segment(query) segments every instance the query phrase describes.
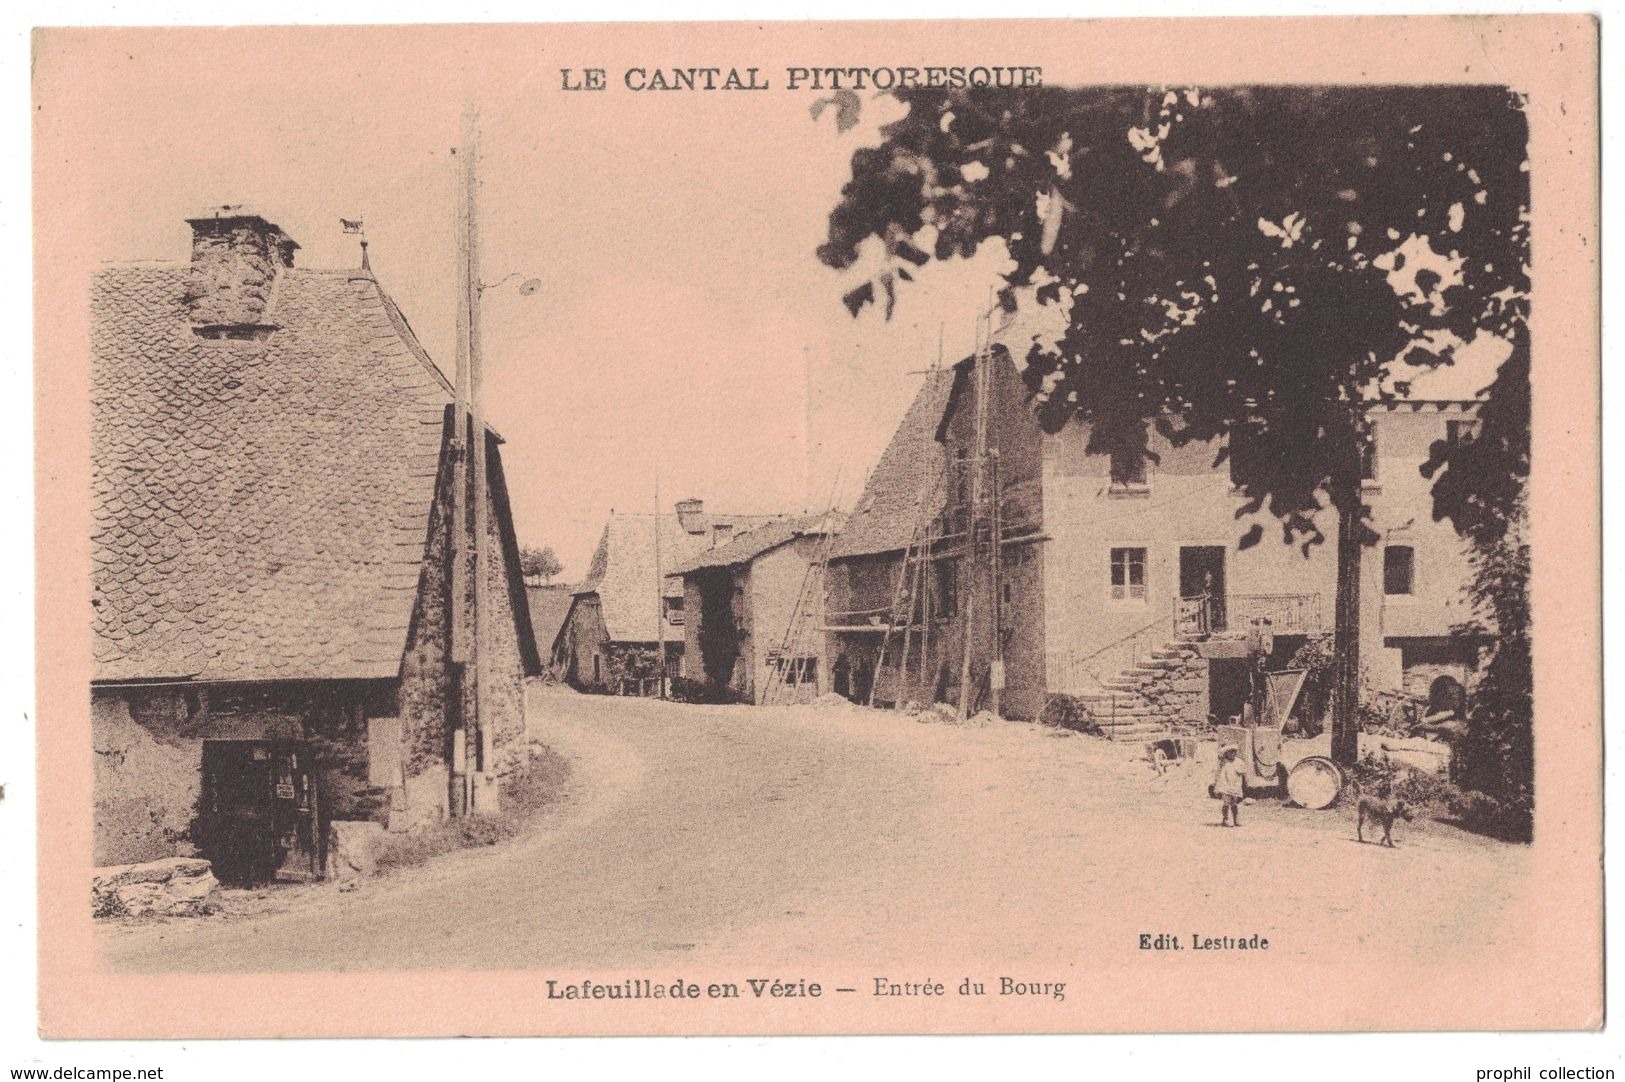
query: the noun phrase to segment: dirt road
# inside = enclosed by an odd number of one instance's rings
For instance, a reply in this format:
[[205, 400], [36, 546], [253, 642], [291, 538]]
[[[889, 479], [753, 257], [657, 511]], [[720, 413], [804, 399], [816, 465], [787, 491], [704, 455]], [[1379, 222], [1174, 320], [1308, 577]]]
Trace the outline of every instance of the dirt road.
[[146, 971], [631, 968], [696, 957], [718, 965], [862, 957], [876, 967], [937, 956], [997, 961], [1019, 975], [1022, 961], [1083, 956], [1127, 962], [1153, 934], [1268, 937], [1276, 953], [1345, 956], [1367, 949], [1426, 962], [1459, 961], [1516, 935], [1499, 917], [1507, 898], [1527, 889], [1528, 852], [1433, 824], [1400, 825], [1398, 850], [1356, 844], [1348, 810], [1311, 813], [1263, 802], [1244, 808], [1241, 830], [1219, 829], [1217, 805], [1205, 797], [1210, 765], [1177, 766], [1160, 779], [1127, 748], [1017, 722], [972, 728], [849, 709], [702, 707], [537, 690], [532, 697], [533, 731], [574, 763], [566, 801], [523, 839], [494, 849], [460, 853], [341, 892], [331, 886], [304, 890], [281, 913], [102, 927], [104, 947], [114, 968]]

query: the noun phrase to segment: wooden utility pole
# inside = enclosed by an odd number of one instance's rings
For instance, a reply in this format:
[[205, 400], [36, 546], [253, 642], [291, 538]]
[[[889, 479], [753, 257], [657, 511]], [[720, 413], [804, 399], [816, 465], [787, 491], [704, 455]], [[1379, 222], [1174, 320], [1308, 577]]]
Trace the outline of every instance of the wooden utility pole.
[[[473, 483], [469, 491], [473, 510], [473, 558], [471, 562], [471, 652], [473, 705], [470, 758], [470, 774], [483, 783], [489, 770], [490, 732], [483, 719], [487, 671], [482, 659], [485, 621], [484, 586], [488, 572], [489, 516], [486, 425], [484, 421], [481, 304], [483, 290], [479, 277], [481, 236], [477, 180], [478, 136], [478, 112], [471, 103], [465, 112], [467, 159], [468, 213], [470, 305], [469, 336], [470, 401]], [[475, 791], [473, 803], [478, 810], [483, 792]]]
[[485, 769], [485, 750], [480, 715], [482, 676], [479, 655], [481, 604], [480, 578], [483, 570], [488, 514], [483, 494], [486, 461], [481, 396], [479, 305], [480, 300], [476, 161], [477, 155], [477, 114], [471, 104], [464, 110], [458, 159], [457, 244], [457, 333], [454, 426], [451, 442], [453, 465], [452, 519], [449, 544], [451, 563], [451, 689], [461, 741], [461, 757], [453, 740], [452, 813], [465, 814], [474, 809], [477, 775]]
[[466, 144], [456, 149], [458, 186], [456, 210], [456, 358], [453, 427], [450, 440], [453, 463], [451, 526], [449, 544], [451, 563], [451, 658], [454, 664], [465, 664], [468, 658], [467, 598], [468, 570], [466, 565], [469, 512], [467, 493], [469, 471], [467, 462], [470, 389], [469, 327], [472, 319], [472, 293], [469, 280], [469, 234], [467, 226], [470, 215], [467, 168], [468, 150]]
[[1005, 682], [1003, 637], [1002, 556], [1002, 528], [1000, 467], [999, 450], [995, 447], [988, 452], [990, 460], [991, 498], [990, 524], [991, 592], [990, 610], [992, 626], [993, 650], [990, 672], [990, 707], [995, 716], [1001, 716], [1002, 694]]
[[664, 629], [664, 580], [662, 562], [659, 471], [656, 467], [654, 482], [654, 508], [653, 525], [654, 535], [656, 640], [657, 644], [657, 680], [659, 698], [666, 699], [666, 651]]

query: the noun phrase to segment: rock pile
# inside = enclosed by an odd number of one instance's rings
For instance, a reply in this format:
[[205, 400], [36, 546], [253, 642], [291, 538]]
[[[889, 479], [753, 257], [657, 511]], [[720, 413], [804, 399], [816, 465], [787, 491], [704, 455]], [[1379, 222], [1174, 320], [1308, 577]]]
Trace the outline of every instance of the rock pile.
[[218, 884], [208, 860], [188, 857], [174, 857], [150, 862], [97, 868], [93, 873], [92, 886], [93, 913], [97, 916], [139, 916], [152, 914], [175, 916], [201, 915], [209, 910]]

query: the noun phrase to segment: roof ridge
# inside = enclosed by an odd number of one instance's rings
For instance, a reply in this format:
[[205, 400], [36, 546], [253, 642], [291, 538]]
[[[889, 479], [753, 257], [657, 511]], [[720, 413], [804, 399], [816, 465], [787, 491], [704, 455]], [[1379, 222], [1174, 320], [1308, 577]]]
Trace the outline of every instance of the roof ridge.
[[423, 368], [439, 382], [446, 393], [455, 399], [456, 392], [453, 384], [428, 353], [417, 338], [403, 312], [375, 276], [366, 272], [349, 280], [369, 284], [380, 302], [391, 331], [412, 354]]

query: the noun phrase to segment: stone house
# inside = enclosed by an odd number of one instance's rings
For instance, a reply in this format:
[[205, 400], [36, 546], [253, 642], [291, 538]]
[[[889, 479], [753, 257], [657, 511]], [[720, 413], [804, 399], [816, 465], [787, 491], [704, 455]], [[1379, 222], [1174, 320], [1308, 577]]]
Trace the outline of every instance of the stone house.
[[622, 694], [659, 694], [658, 643], [664, 642], [666, 678], [687, 674], [685, 655], [685, 600], [682, 580], [672, 569], [707, 550], [726, 544], [737, 534], [782, 517], [774, 515], [742, 515], [707, 513], [701, 499], [678, 500], [673, 514], [632, 514], [612, 512], [582, 582], [577, 586], [562, 631], [562, 662], [566, 680], [576, 687]]
[[[891, 644], [892, 665], [882, 665], [889, 624], [905, 554], [921, 525], [939, 515], [945, 502], [946, 449], [936, 438], [952, 385], [952, 373], [946, 369], [929, 371], [868, 479], [865, 489], [832, 543], [826, 581], [825, 657], [830, 689], [859, 702], [868, 702], [873, 692], [880, 701], [896, 701], [900, 694], [894, 686], [896, 643]], [[920, 619], [929, 623], [935, 635], [947, 634], [953, 623], [952, 579], [933, 579], [932, 589], [940, 589], [928, 618], [922, 599]], [[919, 693], [927, 702], [939, 697], [934, 686], [931, 694]]]
[[[998, 459], [982, 476], [984, 499], [997, 490], [1001, 540], [996, 585], [988, 522], [974, 545], [965, 536], [976, 443], [975, 368], [969, 360], [955, 366], [934, 432], [938, 453], [922, 453], [924, 418], [910, 413], [893, 444], [910, 453], [909, 484], [897, 485], [892, 475], [906, 467], [882, 459], [863, 501], [891, 500], [891, 517], [918, 503], [925, 470], [939, 470], [947, 481], [931, 544], [933, 571], [915, 604], [915, 619], [932, 630], [919, 636], [901, 692], [894, 690], [900, 637], [895, 635], [876, 698], [955, 701], [967, 655], [973, 709], [990, 705], [992, 685], [1001, 685], [1000, 711], [1010, 717], [1035, 718], [1055, 694], [1076, 696], [1129, 729], [1238, 713], [1247, 687], [1245, 634], [1255, 621], [1267, 621], [1278, 666], [1307, 641], [1330, 633], [1335, 595], [1335, 522], [1323, 526], [1329, 540], [1307, 551], [1280, 543], [1267, 518], [1264, 542], [1239, 549], [1241, 498], [1208, 443], [1175, 448], [1152, 430], [1149, 461], [1130, 463], [1085, 453], [1088, 429], [1076, 420], [1046, 434], [1030, 408], [1030, 394], [1009, 355], [995, 349], [982, 385], [987, 447]], [[1415, 377], [1408, 401], [1372, 406], [1374, 436], [1364, 491], [1380, 543], [1362, 559], [1362, 677], [1372, 690], [1402, 690], [1439, 708], [1459, 707], [1473, 682], [1479, 647], [1451, 631], [1469, 617], [1467, 549], [1449, 525], [1432, 519], [1430, 484], [1418, 471], [1433, 441], [1464, 438], [1472, 432], [1477, 405], [1464, 373]], [[885, 559], [836, 546], [847, 569], [840, 607], [888, 611], [907, 531], [899, 519], [888, 538], [895, 547]], [[831, 654], [860, 655], [859, 641], [886, 637], [861, 628], [832, 631]], [[931, 376], [915, 406], [926, 411], [941, 392]], [[1002, 652], [1002, 680], [992, 676]]]
[[824, 689], [817, 594], [823, 589], [819, 572], [830, 528], [839, 524], [821, 515], [783, 518], [752, 529], [673, 568], [684, 584], [684, 652], [690, 677], [755, 703], [810, 701]]
[[[1156, 432], [1150, 434], [1151, 461], [1127, 464], [1084, 453], [1086, 430], [1075, 423], [1044, 439], [1046, 690], [1109, 695], [1114, 709], [1155, 707], [1149, 717], [1198, 719], [1239, 714], [1246, 687], [1244, 637], [1257, 620], [1274, 638], [1273, 666], [1283, 666], [1300, 645], [1331, 632], [1336, 596], [1336, 522], [1322, 515], [1326, 541], [1307, 550], [1283, 543], [1267, 515], [1263, 541], [1243, 551], [1236, 542], [1248, 523], [1236, 517], [1242, 501], [1225, 467], [1214, 468], [1218, 446], [1199, 442], [1176, 448]], [[1379, 542], [1362, 553], [1360, 598], [1362, 681], [1371, 690], [1402, 690], [1439, 708], [1461, 708], [1477, 667], [1478, 643], [1451, 633], [1470, 618], [1468, 549], [1449, 524], [1432, 519], [1431, 482], [1419, 473], [1433, 441], [1460, 439], [1472, 433], [1478, 403], [1440, 380], [1417, 378], [1409, 401], [1371, 406], [1373, 441], [1363, 493]]]
[[[497, 436], [485, 431], [487, 476], [478, 480], [490, 510], [475, 669], [450, 661], [453, 448], [453, 391], [368, 267], [328, 271], [294, 266], [295, 242], [264, 216], [229, 206], [191, 220], [191, 261], [109, 267], [95, 275], [92, 291], [93, 618], [95, 669], [90, 698], [95, 759], [95, 860], [100, 866], [194, 853], [205, 764], [235, 746], [286, 745], [305, 757], [322, 819], [391, 822], [398, 828], [442, 817], [455, 805], [463, 762], [489, 798], [498, 780], [525, 764], [523, 678], [539, 672]], [[460, 735], [477, 693], [480, 739], [459, 762]]]

